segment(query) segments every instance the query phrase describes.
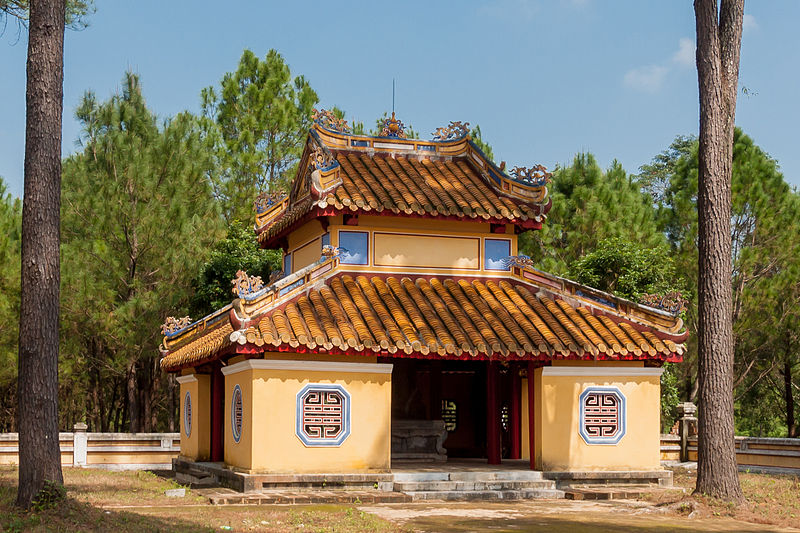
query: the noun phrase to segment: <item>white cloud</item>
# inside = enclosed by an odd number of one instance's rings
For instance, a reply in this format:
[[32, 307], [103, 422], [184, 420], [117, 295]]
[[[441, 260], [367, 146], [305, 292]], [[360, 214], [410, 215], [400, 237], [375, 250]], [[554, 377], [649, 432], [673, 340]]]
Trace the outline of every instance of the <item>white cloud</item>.
[[630, 70], [624, 75], [624, 84], [628, 87], [633, 89], [652, 93], [658, 91], [661, 87], [668, 71], [667, 67], [659, 65], [651, 65]]
[[673, 62], [682, 66], [690, 66], [695, 64], [695, 44], [693, 40], [689, 38], [681, 38], [679, 42], [679, 48], [672, 58]]
[[754, 16], [748, 14], [744, 14], [743, 19], [743, 31], [746, 32], [752, 30], [758, 30], [759, 26]]

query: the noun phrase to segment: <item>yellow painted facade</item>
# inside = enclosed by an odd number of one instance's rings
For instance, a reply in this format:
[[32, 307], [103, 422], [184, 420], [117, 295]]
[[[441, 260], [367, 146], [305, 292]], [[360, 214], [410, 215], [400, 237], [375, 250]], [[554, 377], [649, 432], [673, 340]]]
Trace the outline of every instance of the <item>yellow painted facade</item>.
[[[548, 471], [660, 470], [660, 369], [597, 363], [586, 365], [545, 367], [536, 370], [534, 378], [535, 394], [535, 455], [537, 468]], [[625, 396], [626, 433], [617, 444], [587, 444], [579, 433], [579, 396], [589, 387], [615, 387]]]
[[[315, 362], [304, 360], [251, 359], [225, 368], [225, 463], [235, 469], [255, 473], [386, 472], [390, 469], [391, 417], [391, 365], [379, 365], [372, 363]], [[296, 436], [297, 394], [309, 383], [341, 385], [350, 396], [350, 434], [339, 446], [313, 447], [307, 446]], [[235, 385], [241, 386], [243, 403], [243, 423], [239, 442], [235, 441], [232, 430], [231, 402]]]
[[[210, 374], [189, 374], [178, 378], [180, 385], [180, 416], [181, 456], [190, 459], [201, 461], [209, 460], [210, 456], [211, 429], [210, 412]], [[185, 397], [188, 392], [191, 398], [191, 427], [188, 437], [186, 433], [185, 418]]]

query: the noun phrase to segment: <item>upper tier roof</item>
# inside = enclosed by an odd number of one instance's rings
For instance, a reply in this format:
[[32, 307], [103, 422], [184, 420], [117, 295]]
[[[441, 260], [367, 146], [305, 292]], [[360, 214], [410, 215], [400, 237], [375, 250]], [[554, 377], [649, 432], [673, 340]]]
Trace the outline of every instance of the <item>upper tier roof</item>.
[[478, 220], [500, 224], [513, 224], [522, 229], [540, 229], [551, 204], [546, 185], [550, 176], [543, 167], [515, 168], [511, 177], [487, 158], [469, 138], [466, 125], [454, 123], [437, 131], [436, 140], [425, 141], [394, 136], [374, 137], [353, 135], [328, 113], [318, 113], [308, 138], [290, 194], [261, 195], [256, 201], [256, 231], [262, 247], [272, 247], [292, 230], [311, 218], [341, 214], [380, 213], [399, 216], [444, 218], [458, 220]]

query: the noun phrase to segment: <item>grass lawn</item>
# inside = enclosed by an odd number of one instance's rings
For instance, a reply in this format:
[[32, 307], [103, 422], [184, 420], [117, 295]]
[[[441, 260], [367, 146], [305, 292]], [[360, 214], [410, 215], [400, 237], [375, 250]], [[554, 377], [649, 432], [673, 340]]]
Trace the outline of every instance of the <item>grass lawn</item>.
[[674, 485], [685, 488], [687, 492], [675, 491], [667, 491], [658, 494], [648, 495], [647, 500], [661, 506], [668, 506], [680, 514], [688, 515], [695, 511], [697, 518], [712, 517], [728, 517], [747, 522], [788, 527], [800, 528], [800, 477], [762, 474], [740, 472], [739, 477], [743, 492], [747, 502], [742, 505], [733, 505], [700, 495], [692, 495], [696, 481], [696, 472], [674, 471]]
[[213, 506], [207, 504], [205, 499], [188, 490], [185, 498], [169, 498], [164, 495], [165, 489], [178, 488], [177, 484], [148, 472], [112, 472], [99, 470], [64, 468], [66, 500], [52, 507], [42, 506], [25, 513], [15, 507], [17, 472], [16, 467], [0, 467], [0, 530], [8, 532], [27, 531], [112, 531], [119, 533], [149, 531], [182, 532], [241, 531], [366, 532], [400, 532], [404, 529], [350, 506], [338, 505], [314, 506]]

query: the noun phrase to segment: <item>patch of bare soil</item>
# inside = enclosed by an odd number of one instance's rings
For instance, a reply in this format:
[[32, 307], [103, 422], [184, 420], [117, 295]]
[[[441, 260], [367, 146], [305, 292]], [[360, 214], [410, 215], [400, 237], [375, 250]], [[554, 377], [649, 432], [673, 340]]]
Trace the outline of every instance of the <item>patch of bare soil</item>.
[[696, 473], [678, 469], [674, 474], [674, 484], [686, 490], [669, 490], [645, 495], [642, 499], [652, 503], [657, 507], [675, 514], [695, 518], [727, 517], [756, 524], [770, 525], [800, 529], [800, 478], [793, 476], [747, 473], [739, 473], [741, 486], [746, 500], [745, 504], [733, 504], [698, 494], [692, 494], [696, 483]]

